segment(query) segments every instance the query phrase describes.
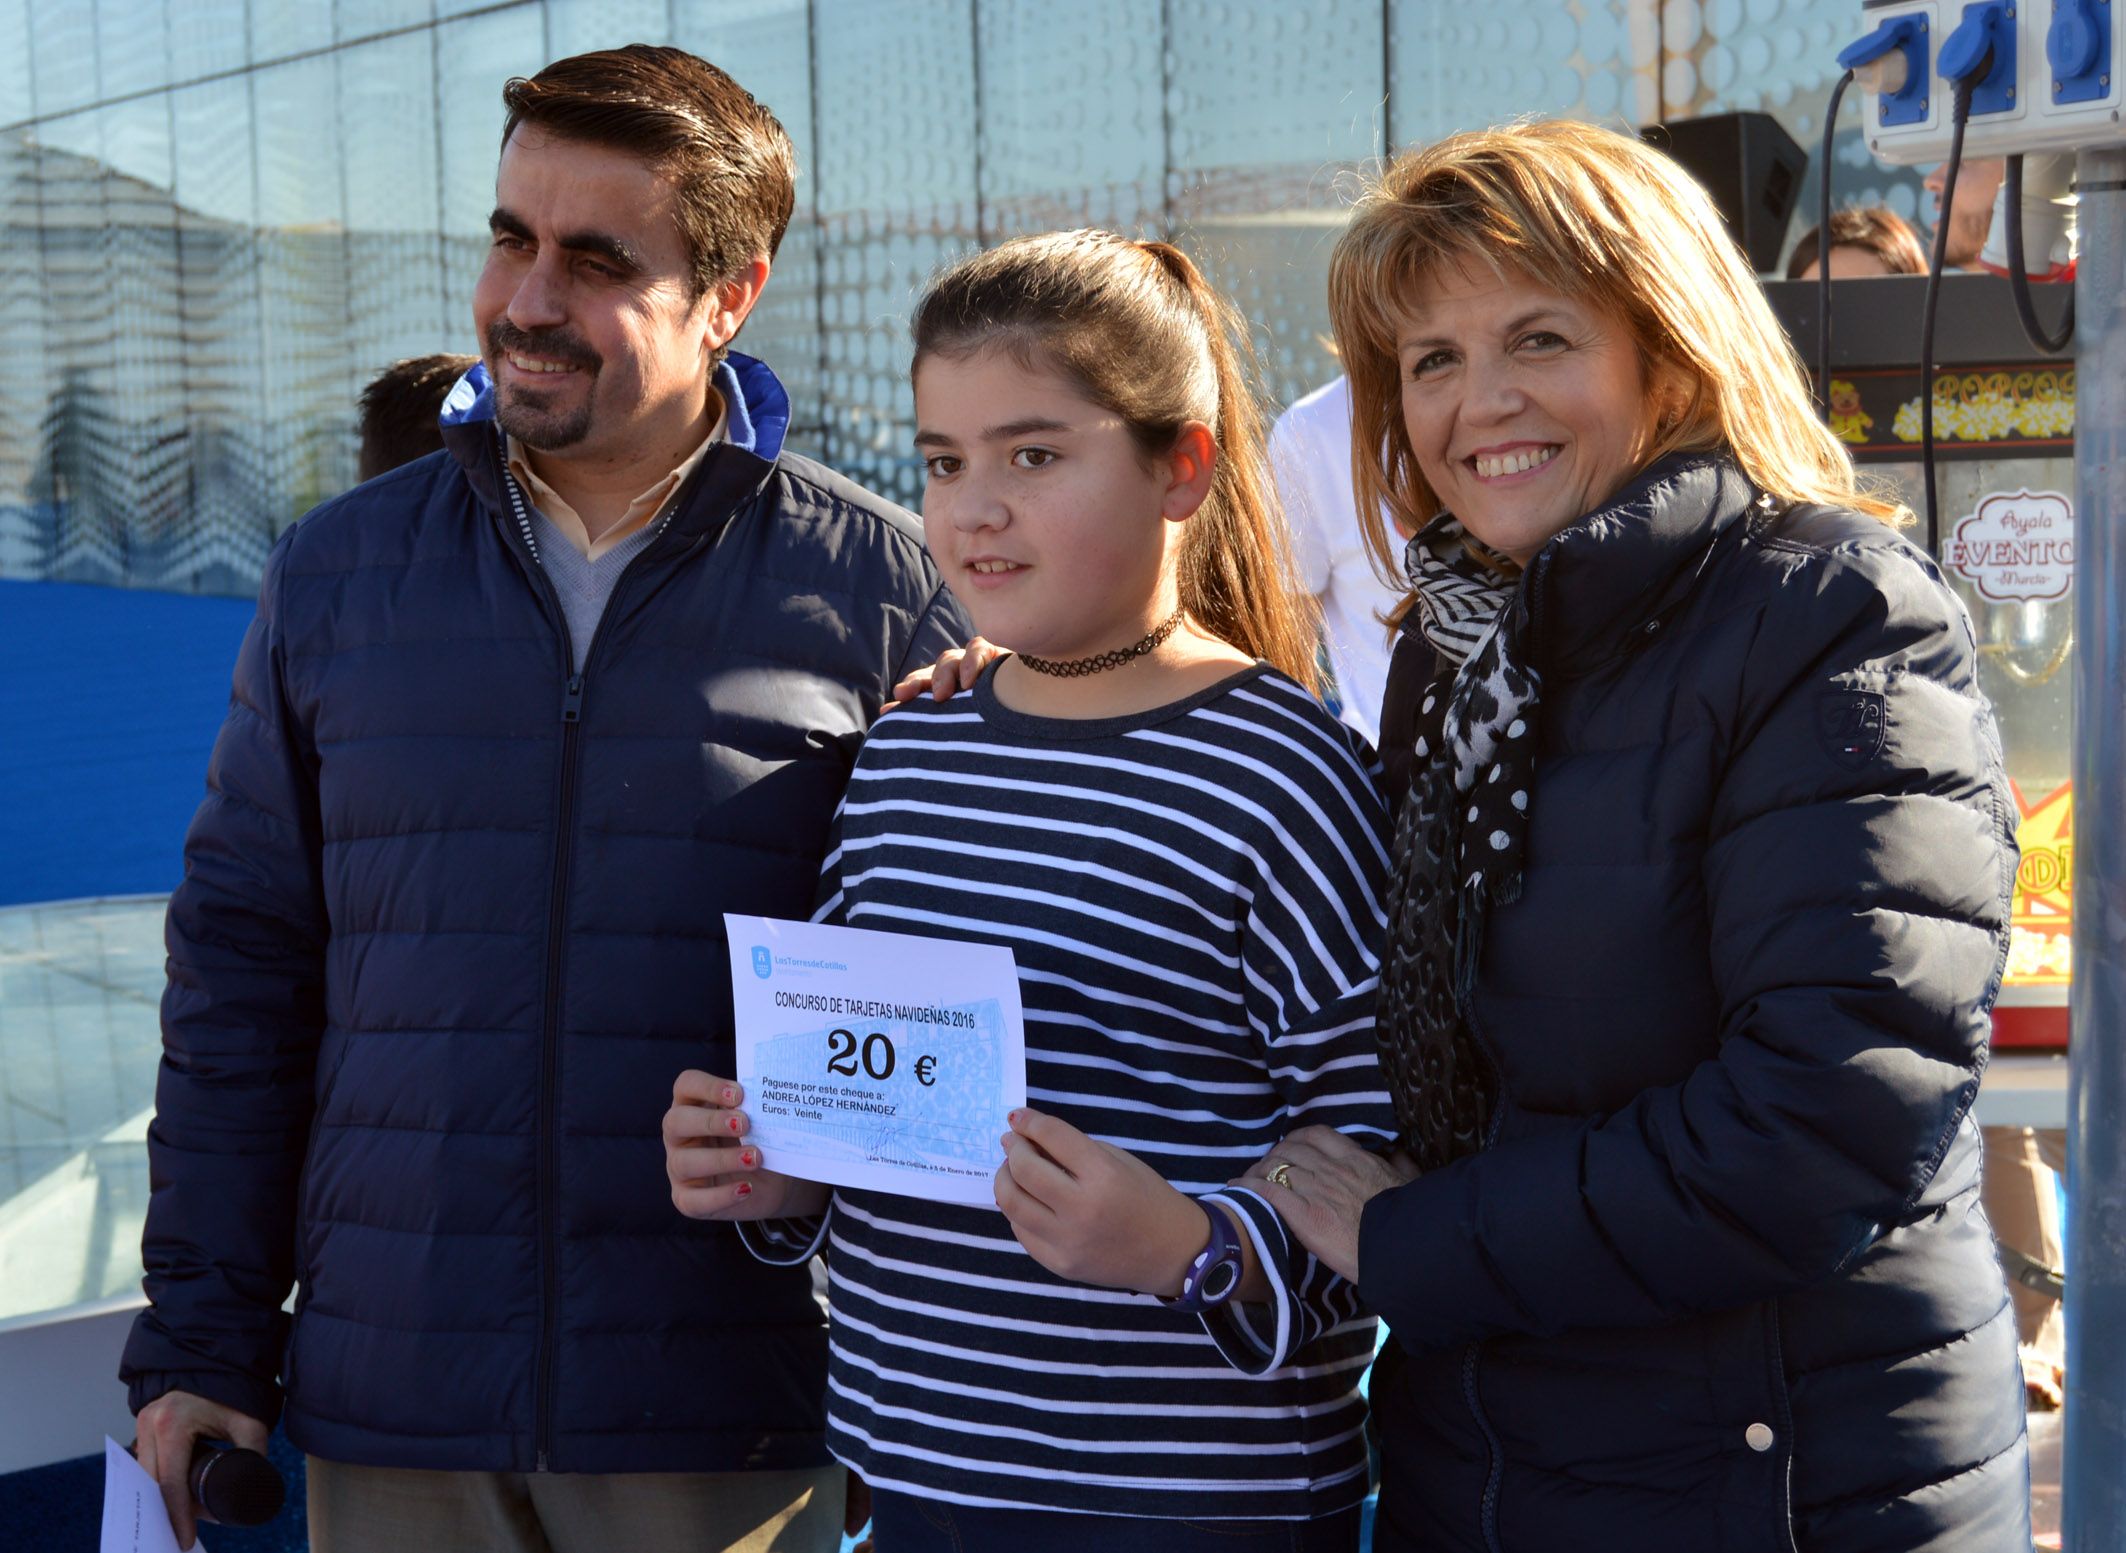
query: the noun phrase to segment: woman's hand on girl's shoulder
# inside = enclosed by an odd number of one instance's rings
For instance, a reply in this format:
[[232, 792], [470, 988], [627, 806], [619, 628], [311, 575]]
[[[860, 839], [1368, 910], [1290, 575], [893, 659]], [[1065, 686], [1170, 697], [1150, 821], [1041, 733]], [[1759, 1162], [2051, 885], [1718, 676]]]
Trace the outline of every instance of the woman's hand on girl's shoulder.
[[826, 1187], [764, 1168], [761, 1149], [745, 1140], [750, 1121], [739, 1107], [745, 1096], [737, 1082], [698, 1070], [686, 1070], [675, 1080], [672, 1105], [663, 1118], [662, 1133], [674, 1207], [690, 1218], [735, 1221], [807, 1216], [824, 1210], [827, 1194]]
[[1189, 1263], [1209, 1236], [1203, 1209], [1133, 1154], [1092, 1138], [1064, 1120], [1028, 1108], [1011, 1113], [1012, 1131], [1003, 1136], [1006, 1158], [995, 1178], [996, 1201], [1023, 1247], [1048, 1271], [1077, 1282], [1164, 1296], [1177, 1293]]
[[1355, 1285], [1359, 1274], [1359, 1228], [1364, 1207], [1375, 1196], [1416, 1179], [1419, 1169], [1404, 1153], [1372, 1153], [1350, 1137], [1324, 1126], [1307, 1126], [1287, 1136], [1231, 1185], [1248, 1188], [1270, 1203], [1291, 1232], [1323, 1263]]
[[916, 699], [926, 692], [939, 701], [947, 700], [960, 691], [971, 687], [990, 664], [1007, 652], [979, 635], [972, 638], [964, 648], [946, 649], [934, 664], [912, 673], [894, 685], [891, 699], [881, 710], [881, 715], [899, 705]]

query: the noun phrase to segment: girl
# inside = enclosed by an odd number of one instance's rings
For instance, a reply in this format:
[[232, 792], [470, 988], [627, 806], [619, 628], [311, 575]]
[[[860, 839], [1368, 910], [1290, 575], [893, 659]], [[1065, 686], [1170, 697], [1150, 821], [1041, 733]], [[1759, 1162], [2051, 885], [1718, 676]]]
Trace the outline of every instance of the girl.
[[830, 1247], [829, 1445], [872, 1486], [880, 1551], [1075, 1548], [1090, 1532], [1104, 1549], [1355, 1549], [1367, 1467], [1357, 1383], [1374, 1343], [1352, 1289], [1288, 1240], [1270, 1203], [1280, 1189], [1224, 1186], [1292, 1127], [1321, 1123], [1376, 1144], [1392, 1133], [1371, 1030], [1385, 862], [1383, 808], [1359, 753], [1311, 695], [1313, 634], [1288, 576], [1282, 527], [1268, 494], [1259, 421], [1237, 365], [1238, 321], [1173, 247], [1089, 231], [1021, 239], [966, 261], [937, 281], [916, 311], [914, 377], [928, 547], [983, 635], [1018, 647], [960, 695], [904, 707], [879, 724], [855, 767], [823, 886], [824, 920], [1003, 943], [1016, 951], [1024, 999], [1031, 1108], [1013, 1114], [991, 1211], [844, 1189], [821, 1227], [826, 1189], [775, 1174], [749, 1144], [737, 1085], [704, 1072], [682, 1074], [663, 1128], [675, 1204], [691, 1216], [742, 1220], [757, 1255], [790, 1262]]

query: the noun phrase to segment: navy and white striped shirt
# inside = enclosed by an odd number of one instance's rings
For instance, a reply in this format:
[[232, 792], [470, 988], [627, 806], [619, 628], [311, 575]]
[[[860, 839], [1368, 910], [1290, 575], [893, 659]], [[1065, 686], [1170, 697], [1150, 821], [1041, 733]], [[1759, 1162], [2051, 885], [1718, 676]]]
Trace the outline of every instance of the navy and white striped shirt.
[[[921, 699], [880, 720], [855, 767], [823, 885], [822, 918], [867, 928], [1004, 943], [1016, 952], [1025, 1015], [1030, 1104], [1144, 1160], [1184, 1192], [1228, 1203], [1248, 1226], [1276, 1298], [1203, 1318], [1174, 1313], [1149, 1296], [1065, 1282], [1030, 1258], [999, 1211], [854, 1190], [837, 1192], [826, 1229], [832, 1327], [828, 1406], [830, 1447], [874, 1485], [958, 1502], [1140, 1516], [1234, 1519], [1314, 1517], [1357, 1503], [1367, 1486], [1358, 1379], [1374, 1348], [1374, 1322], [1357, 1316], [1356, 1292], [1287, 1236], [1260, 1196], [1223, 1185], [1298, 1125], [1326, 1124], [1378, 1143], [1394, 1131], [1372, 1035], [1386, 866], [1384, 806], [1353, 738], [1290, 679], [1258, 665], [1180, 703], [1135, 716], [1091, 722], [1028, 717], [1002, 706], [987, 679], [944, 704]], [[811, 1225], [748, 1226], [747, 1242], [774, 1261], [807, 1254]]]

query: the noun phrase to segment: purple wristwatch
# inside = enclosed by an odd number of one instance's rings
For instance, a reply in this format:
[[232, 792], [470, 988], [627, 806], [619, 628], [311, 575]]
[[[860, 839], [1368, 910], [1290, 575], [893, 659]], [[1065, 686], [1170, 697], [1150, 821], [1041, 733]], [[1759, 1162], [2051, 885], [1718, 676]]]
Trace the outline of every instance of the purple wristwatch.
[[1184, 1274], [1179, 1296], [1161, 1299], [1168, 1308], [1185, 1312], [1202, 1312], [1227, 1302], [1239, 1288], [1244, 1268], [1242, 1249], [1231, 1217], [1214, 1204], [1201, 1203], [1211, 1228], [1209, 1242], [1192, 1260]]

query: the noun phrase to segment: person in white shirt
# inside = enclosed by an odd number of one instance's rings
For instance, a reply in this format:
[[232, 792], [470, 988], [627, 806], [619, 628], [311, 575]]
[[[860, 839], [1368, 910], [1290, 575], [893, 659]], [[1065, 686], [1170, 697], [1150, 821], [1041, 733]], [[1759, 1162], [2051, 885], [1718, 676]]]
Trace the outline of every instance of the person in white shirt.
[[1276, 421], [1269, 442], [1275, 483], [1292, 532], [1293, 559], [1300, 583], [1318, 599], [1323, 637], [1342, 721], [1376, 745], [1392, 640], [1382, 616], [1402, 595], [1381, 580], [1366, 550], [1358, 519], [1351, 472], [1351, 413], [1347, 378], [1341, 377], [1295, 401]]

